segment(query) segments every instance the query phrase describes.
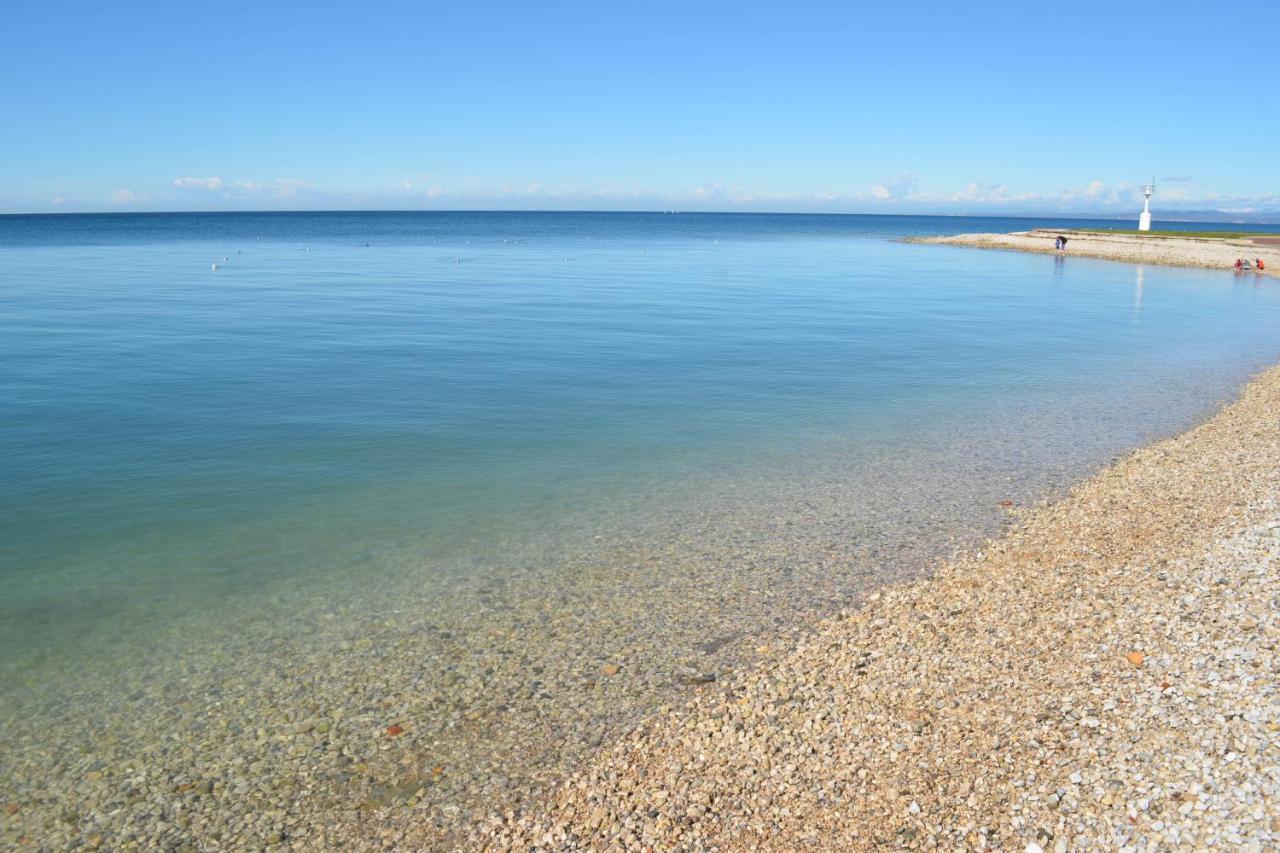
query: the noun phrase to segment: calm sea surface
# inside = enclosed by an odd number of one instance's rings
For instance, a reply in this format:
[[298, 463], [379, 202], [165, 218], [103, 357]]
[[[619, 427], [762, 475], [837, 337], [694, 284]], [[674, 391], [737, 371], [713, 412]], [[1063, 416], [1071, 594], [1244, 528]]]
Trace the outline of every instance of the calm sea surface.
[[0, 802], [21, 804], [5, 831], [45, 846], [269, 846], [286, 833], [298, 850], [333, 847], [332, 824], [345, 814], [402, 822], [414, 847], [451, 849], [473, 816], [518, 807], [653, 709], [750, 663], [759, 643], [886, 582], [913, 577], [1009, 523], [1001, 503], [1027, 504], [1053, 495], [1123, 451], [1194, 424], [1280, 355], [1280, 281], [1260, 276], [899, 243], [903, 235], [1027, 229], [1036, 221], [905, 217], [645, 214], [366, 213], [0, 217]]
[[[329, 576], [359, 576], [371, 584], [417, 560], [460, 573], [494, 541], [520, 542], [522, 533], [589, 522], [601, 506], [694, 500], [681, 483], [744, 478], [773, 466], [814, 465], [836, 443], [843, 457], [895, 453], [965, 434], [984, 421], [1001, 434], [1020, 413], [1058, 432], [1052, 444], [1083, 447], [1082, 463], [1191, 421], [1280, 351], [1280, 283], [1247, 276], [898, 244], [895, 236], [1029, 227], [1031, 221], [913, 217], [503, 213], [0, 216], [0, 636], [6, 672], [110, 638], [147, 643], [148, 627], [230, 606], [251, 607], [255, 590], [289, 590]], [[1034, 442], [1006, 463], [1011, 470], [1037, 467]], [[1143, 401], [1081, 414], [1088, 399]]]

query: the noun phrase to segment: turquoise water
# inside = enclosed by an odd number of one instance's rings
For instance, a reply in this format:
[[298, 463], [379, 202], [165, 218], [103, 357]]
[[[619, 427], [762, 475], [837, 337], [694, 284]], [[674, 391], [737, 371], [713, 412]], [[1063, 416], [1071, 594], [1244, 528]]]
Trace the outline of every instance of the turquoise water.
[[599, 518], [679, 517], [685, 508], [743, 485], [812, 473], [838, 458], [840, 471], [933, 448], [913, 482], [921, 493], [981, 458], [994, 477], [1080, 471], [1113, 453], [1192, 422], [1280, 352], [1280, 282], [1256, 277], [896, 243], [903, 235], [1028, 228], [1027, 221], [832, 216], [416, 213], [0, 217], [0, 635], [8, 678], [55, 658], [75, 658], [109, 639], [146, 649], [155, 629], [230, 607], [241, 613], [316, 583], [379, 580], [426, 567], [434, 577], [521, 562], [520, 543], [600, 538]]

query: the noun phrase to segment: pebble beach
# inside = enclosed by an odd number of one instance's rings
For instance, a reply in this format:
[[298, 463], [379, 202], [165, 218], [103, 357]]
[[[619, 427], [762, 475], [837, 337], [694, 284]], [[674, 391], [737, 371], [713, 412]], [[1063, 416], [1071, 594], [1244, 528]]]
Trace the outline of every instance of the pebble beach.
[[[245, 4], [7, 5], [0, 168], [0, 853], [879, 853], [884, 850], [1025, 853], [1280, 853], [1280, 172], [1263, 45], [1280, 26], [1280, 3], [995, 10], [937, 3], [773, 5], [469, 4]], [[1223, 77], [1245, 92], [1227, 113]]]
[[[1280, 276], [1280, 249], [1273, 240], [1232, 239], [1228, 240], [1165, 236], [1144, 236], [1075, 232], [1068, 230], [1037, 229], [1030, 231], [1003, 233], [978, 233], [931, 237], [908, 237], [907, 242], [1098, 258], [1132, 263], [1231, 270], [1237, 258], [1262, 259], [1266, 268], [1262, 271], [1248, 270], [1246, 275]], [[1054, 247], [1054, 239], [1059, 233], [1069, 237], [1065, 252], [1058, 252]]]
[[1280, 843], [1280, 661], [1276, 653], [1280, 630], [1280, 367], [1259, 375], [1234, 404], [1182, 436], [1144, 447], [1076, 488], [1063, 500], [1027, 509], [1010, 534], [944, 567], [931, 580], [884, 589], [861, 608], [826, 620], [795, 645], [761, 645], [754, 668], [646, 721], [571, 777], [545, 805], [531, 811], [492, 816], [472, 837], [476, 846], [506, 850], [1002, 849], [1019, 851], [1273, 849]]

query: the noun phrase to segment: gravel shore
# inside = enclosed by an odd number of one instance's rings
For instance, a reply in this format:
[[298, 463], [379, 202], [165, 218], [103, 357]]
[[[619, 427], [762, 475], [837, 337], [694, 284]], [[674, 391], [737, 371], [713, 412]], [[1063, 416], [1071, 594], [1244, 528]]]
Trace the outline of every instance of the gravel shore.
[[540, 809], [494, 816], [474, 830], [473, 843], [490, 849], [837, 850], [880, 848], [1045, 850], [1274, 849], [1280, 844], [1280, 657], [1280, 586], [1280, 367], [1257, 376], [1238, 399], [1206, 423], [1178, 437], [1136, 451], [1054, 503], [1028, 508], [1014, 530], [979, 552], [947, 564], [933, 579], [887, 588], [860, 609], [826, 620], [796, 643], [758, 648], [756, 664], [650, 719], [575, 774]]
[[[1251, 240], [1224, 240], [1159, 236], [1143, 237], [1122, 234], [1104, 235], [1039, 229], [1025, 232], [964, 234], [947, 236], [908, 238], [907, 242], [1089, 257], [1133, 263], [1218, 269], [1234, 271], [1234, 263], [1237, 258], [1263, 259], [1267, 268], [1263, 272], [1247, 271], [1246, 275], [1280, 276], [1280, 248], [1273, 244], [1258, 244]], [[1060, 253], [1054, 249], [1054, 238], [1061, 233], [1069, 236], [1066, 252]]]

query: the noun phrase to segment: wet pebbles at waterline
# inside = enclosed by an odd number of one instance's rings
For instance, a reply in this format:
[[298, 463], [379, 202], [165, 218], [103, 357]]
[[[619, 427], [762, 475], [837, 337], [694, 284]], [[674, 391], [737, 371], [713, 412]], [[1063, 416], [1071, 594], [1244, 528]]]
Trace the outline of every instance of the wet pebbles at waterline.
[[547, 803], [521, 813], [492, 816], [475, 840], [500, 849], [877, 849], [881, 848], [1045, 850], [1274, 849], [1280, 842], [1280, 600], [1280, 368], [1258, 377], [1240, 401], [1186, 435], [1145, 448], [1073, 491], [1067, 499], [1031, 511], [1009, 535], [925, 582], [885, 590], [861, 609], [827, 621], [794, 646], [763, 646], [753, 669], [667, 710], [605, 750]]

